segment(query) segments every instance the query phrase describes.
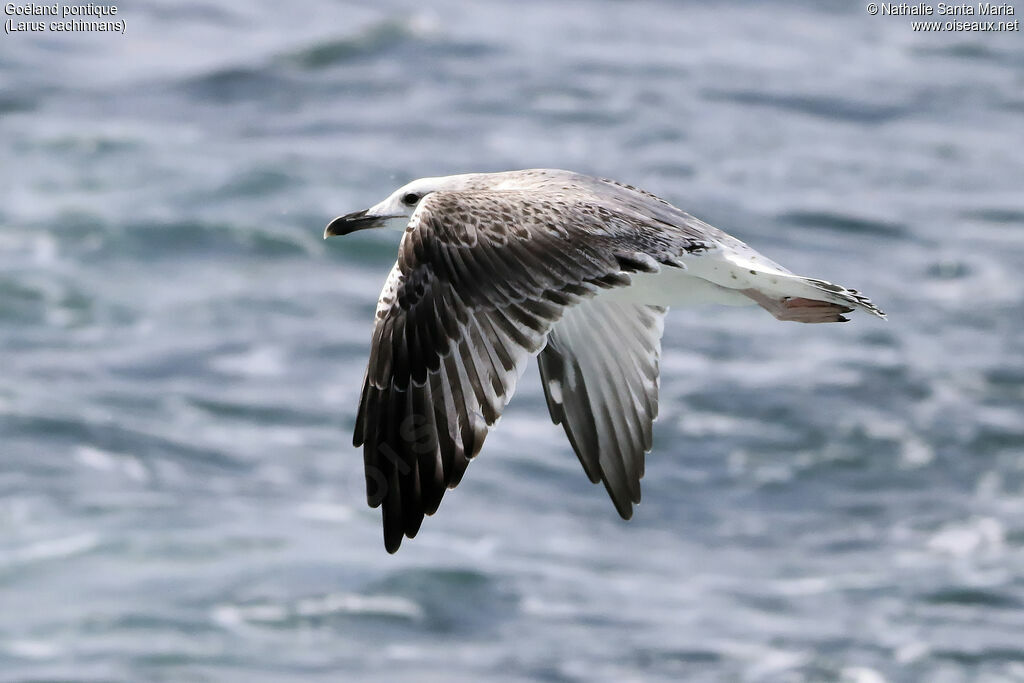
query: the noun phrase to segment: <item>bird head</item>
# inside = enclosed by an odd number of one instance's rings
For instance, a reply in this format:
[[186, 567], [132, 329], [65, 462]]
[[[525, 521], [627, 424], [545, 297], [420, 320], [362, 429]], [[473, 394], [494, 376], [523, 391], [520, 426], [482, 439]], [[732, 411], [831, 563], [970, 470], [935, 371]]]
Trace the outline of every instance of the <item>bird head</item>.
[[437, 178], [422, 178], [411, 182], [398, 189], [381, 202], [367, 209], [340, 216], [331, 221], [327, 226], [324, 233], [325, 238], [338, 235], [346, 235], [356, 231], [371, 228], [388, 228], [403, 230], [425, 196], [439, 190], [463, 189], [466, 176], [450, 176]]

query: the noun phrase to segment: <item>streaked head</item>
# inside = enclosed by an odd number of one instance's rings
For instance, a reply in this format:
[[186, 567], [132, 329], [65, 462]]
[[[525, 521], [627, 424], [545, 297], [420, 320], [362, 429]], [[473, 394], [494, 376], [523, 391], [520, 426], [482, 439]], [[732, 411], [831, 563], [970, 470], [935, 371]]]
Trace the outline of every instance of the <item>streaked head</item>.
[[484, 174], [465, 174], [442, 177], [422, 178], [411, 182], [398, 189], [381, 202], [367, 209], [347, 214], [334, 219], [327, 226], [324, 233], [325, 238], [337, 235], [346, 235], [356, 231], [371, 228], [390, 228], [403, 230], [424, 197], [435, 191], [466, 189], [477, 184], [474, 180]]

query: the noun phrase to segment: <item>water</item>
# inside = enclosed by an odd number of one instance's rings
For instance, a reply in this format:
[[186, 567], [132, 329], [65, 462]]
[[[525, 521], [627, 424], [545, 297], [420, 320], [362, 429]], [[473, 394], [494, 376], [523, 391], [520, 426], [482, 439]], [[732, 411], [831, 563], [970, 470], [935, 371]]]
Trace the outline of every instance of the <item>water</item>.
[[[178, 3], [166, 1], [121, 6], [127, 35], [4, 35], [0, 67], [0, 679], [276, 681], [397, 680], [1024, 681], [1024, 247], [1024, 50], [1018, 34], [913, 34], [907, 18], [869, 17], [858, 4], [610, 2], [382, 3]], [[859, 316], [848, 325], [782, 325], [761, 311], [723, 308], [672, 312], [664, 341], [662, 408], [636, 518], [621, 523], [602, 489], [588, 483], [561, 430], [550, 424], [534, 368], [464, 482], [395, 557], [383, 552], [378, 513], [363, 506], [361, 457], [349, 441], [377, 294], [396, 252], [395, 235], [365, 233], [324, 243], [320, 231], [332, 216], [368, 206], [415, 176], [538, 166], [560, 167], [614, 177], [649, 189], [740, 237], [792, 269], [861, 288], [891, 314], [888, 324]]]

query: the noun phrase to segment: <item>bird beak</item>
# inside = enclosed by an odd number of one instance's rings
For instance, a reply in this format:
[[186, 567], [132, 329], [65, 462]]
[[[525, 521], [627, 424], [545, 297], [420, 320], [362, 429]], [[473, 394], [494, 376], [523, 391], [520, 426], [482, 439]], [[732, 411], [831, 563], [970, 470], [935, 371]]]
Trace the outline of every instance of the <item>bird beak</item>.
[[333, 219], [326, 227], [324, 233], [324, 239], [333, 236], [346, 235], [359, 230], [383, 226], [387, 218], [386, 216], [381, 216], [367, 215], [367, 210], [363, 210], [344, 215]]

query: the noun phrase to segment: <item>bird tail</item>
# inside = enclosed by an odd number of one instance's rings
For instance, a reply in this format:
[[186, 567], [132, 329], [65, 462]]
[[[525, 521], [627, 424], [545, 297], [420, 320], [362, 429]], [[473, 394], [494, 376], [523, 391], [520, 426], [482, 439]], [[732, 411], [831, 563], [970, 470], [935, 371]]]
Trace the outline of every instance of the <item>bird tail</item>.
[[760, 286], [741, 290], [745, 294], [780, 320], [809, 323], [846, 322], [845, 314], [860, 309], [885, 320], [886, 315], [865, 296], [856, 290], [822, 280], [791, 274], [771, 272], [769, 277], [761, 280]]
[[824, 295], [826, 301], [836, 304], [862, 310], [882, 319], [886, 319], [886, 314], [867, 297], [857, 290], [814, 278], [794, 276], [820, 296]]
[[688, 274], [704, 279], [725, 289], [738, 291], [754, 301], [780, 319], [811, 323], [828, 322], [846, 322], [844, 314], [859, 309], [883, 319], [887, 316], [865, 296], [856, 290], [822, 280], [795, 274], [746, 246], [740, 244], [715, 258], [697, 257], [685, 261]]

